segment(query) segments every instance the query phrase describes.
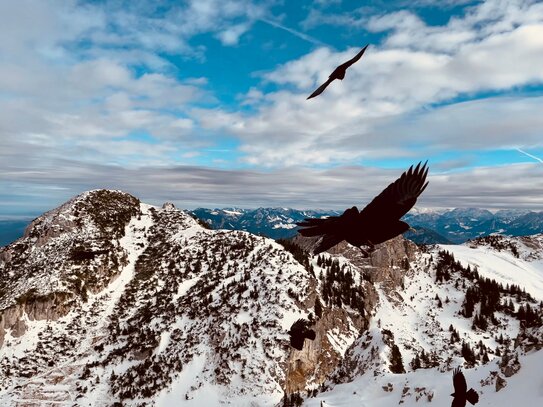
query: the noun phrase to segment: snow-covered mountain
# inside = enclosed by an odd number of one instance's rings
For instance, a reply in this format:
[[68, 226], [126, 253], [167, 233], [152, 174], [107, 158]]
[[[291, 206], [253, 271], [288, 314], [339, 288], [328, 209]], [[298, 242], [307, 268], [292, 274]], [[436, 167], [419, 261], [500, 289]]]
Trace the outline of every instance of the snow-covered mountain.
[[[464, 365], [468, 384], [480, 394], [480, 405], [493, 406], [509, 405], [505, 400], [515, 400], [516, 405], [527, 406], [540, 405], [543, 399], [540, 365], [543, 361], [543, 331], [541, 318], [543, 314], [543, 235], [514, 238], [495, 236], [479, 239], [464, 245], [442, 245], [431, 248], [419, 255], [406, 272], [401, 290], [394, 290], [378, 285], [379, 300], [373, 312], [369, 328], [347, 352], [342, 365], [328, 385], [329, 389], [303, 405], [318, 406], [324, 400], [324, 406], [389, 406], [395, 404], [417, 406], [424, 402], [438, 401], [438, 405], [448, 405], [453, 399], [447, 396], [453, 392], [451, 368]], [[398, 348], [405, 374], [394, 374], [394, 346]]]
[[[321, 256], [312, 257], [305, 251], [315, 245], [312, 239], [297, 238], [283, 246], [270, 239], [240, 231], [208, 230], [186, 213], [169, 204], [156, 208], [120, 191], [89, 191], [36, 219], [20, 239], [0, 251], [0, 405], [125, 406], [233, 405], [237, 406], [318, 405], [390, 405], [391, 400], [414, 406], [421, 397], [441, 404], [450, 403], [450, 369], [463, 364], [469, 383], [480, 393], [482, 405], [495, 396], [496, 387], [508, 383], [499, 394], [526, 393], [526, 397], [541, 397], [535, 385], [519, 383], [517, 377], [524, 377], [541, 360], [543, 280], [543, 236], [480, 239], [461, 246], [430, 246], [423, 250], [401, 236], [377, 247], [369, 258], [363, 258], [359, 250], [343, 243]], [[287, 332], [297, 318], [310, 319], [317, 338], [313, 341], [306, 340], [301, 352], [290, 347]]]
[[320, 306], [313, 328], [317, 333], [317, 340], [307, 343], [302, 351], [292, 350], [288, 344], [288, 330], [295, 320], [302, 317], [315, 319], [319, 283], [307, 259], [301, 265], [288, 250], [272, 240], [237, 231], [216, 231], [203, 228], [192, 217], [168, 204], [158, 208], [140, 203], [136, 198], [118, 191], [99, 190], [85, 193], [34, 221], [23, 238], [0, 250], [0, 405], [14, 405], [18, 402], [73, 405], [109, 405], [122, 402], [126, 405], [178, 405], [182, 401], [194, 400], [199, 405], [215, 405], [221, 401], [242, 405], [258, 404], [273, 405], [280, 401], [284, 393], [317, 386], [336, 368], [346, 348], [366, 325], [364, 305], [361, 300], [372, 287], [367, 281], [355, 277], [344, 286], [355, 293], [347, 301], [357, 301], [357, 308]]

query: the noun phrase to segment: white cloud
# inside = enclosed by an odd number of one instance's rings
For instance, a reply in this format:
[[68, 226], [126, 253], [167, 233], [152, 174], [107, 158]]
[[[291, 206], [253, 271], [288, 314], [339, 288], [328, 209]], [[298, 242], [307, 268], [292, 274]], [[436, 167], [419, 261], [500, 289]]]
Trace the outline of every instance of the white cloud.
[[237, 24], [226, 29], [218, 34], [218, 37], [223, 45], [237, 45], [241, 36], [250, 29], [248, 24]]
[[[513, 91], [517, 87], [543, 83], [543, 3], [517, 0], [490, 0], [469, 10], [465, 16], [452, 19], [444, 26], [428, 26], [420, 19], [407, 11], [369, 18], [368, 25], [374, 30], [393, 30], [381, 46], [371, 45], [362, 59], [350, 68], [344, 80], [334, 82], [317, 98], [306, 101], [307, 95], [326, 79], [336, 66], [352, 57], [360, 48], [351, 48], [343, 52], [335, 52], [327, 48], [319, 48], [297, 60], [291, 61], [264, 75], [264, 81], [275, 83], [282, 89], [254, 101], [256, 112], [243, 115], [238, 112], [213, 112], [214, 117], [202, 121], [203, 125], [224, 130], [241, 139], [247, 162], [271, 166], [355, 162], [370, 157], [397, 156], [409, 146], [418, 145], [432, 151], [454, 148], [509, 148], [512, 140], [518, 144], [542, 145], [543, 139], [535, 140], [535, 130], [540, 124], [540, 99], [500, 98], [456, 105], [454, 99], [459, 97], [469, 99], [480, 92]], [[452, 103], [450, 107], [430, 108], [436, 104]], [[439, 137], [441, 133], [447, 134], [446, 141]]]
[[[368, 201], [403, 170], [389, 171], [353, 166], [365, 160], [396, 157], [418, 161], [418, 156], [451, 149], [488, 149], [537, 147], [543, 145], [541, 137], [543, 98], [514, 95], [440, 106], [459, 96], [468, 99], [480, 91], [499, 91], [543, 82], [543, 4], [539, 2], [490, 0], [441, 26], [429, 26], [413, 14], [402, 12], [368, 18], [338, 16], [337, 21], [387, 32], [381, 45], [372, 44], [363, 59], [349, 70], [344, 81], [336, 81], [319, 97], [306, 102], [307, 95], [339, 64], [352, 57], [365, 44], [358, 44], [340, 53], [321, 47], [264, 75], [263, 87], [254, 87], [238, 97], [244, 109], [233, 112], [218, 108], [194, 108], [195, 103], [215, 103], [205, 78], [184, 78], [163, 56], [167, 53], [205, 59], [205, 48], [191, 43], [191, 37], [205, 32], [215, 36], [225, 45], [236, 45], [256, 20], [270, 20], [266, 5], [255, 6], [248, 0], [194, 0], [161, 12], [155, 2], [109, 1], [82, 6], [77, 1], [23, 0], [19, 2], [0, 2], [0, 37], [8, 40], [0, 42], [0, 161], [3, 189], [19, 196], [53, 194], [60, 202], [86, 189], [102, 187], [121, 188], [144, 198], [176, 200], [183, 205], [345, 207]], [[422, 206], [541, 206], [541, 164], [480, 169], [432, 176], [430, 189], [423, 195]], [[174, 166], [198, 156], [198, 149], [210, 145], [209, 133], [228, 133], [240, 142], [245, 164], [268, 168], [267, 172]], [[128, 138], [128, 134], [151, 133], [150, 139]], [[447, 163], [451, 169], [466, 165], [465, 159]], [[331, 164], [340, 166], [326, 170], [303, 168]], [[142, 75], [137, 68], [143, 66], [152, 72]], [[263, 91], [271, 85], [278, 87], [273, 93]]]
[[[264, 172], [251, 170], [223, 170], [193, 166], [126, 168], [121, 166], [81, 164], [80, 162], [66, 161], [63, 166], [42, 167], [42, 171], [27, 172], [15, 170], [10, 176], [10, 182], [2, 181], [2, 191], [16, 191], [22, 202], [13, 202], [13, 197], [5, 198], [0, 194], [0, 208], [9, 199], [12, 205], [24, 202], [28, 194], [36, 194], [45, 185], [63, 185], [63, 190], [47, 190], [47, 198], [52, 208], [82, 191], [95, 188], [112, 188], [127, 191], [147, 202], [159, 204], [165, 201], [173, 201], [180, 207], [192, 208], [204, 205], [210, 207], [238, 206], [242, 207], [275, 206], [287, 206], [301, 208], [320, 208], [343, 209], [356, 205], [361, 208], [367, 204], [389, 184], [399, 177], [406, 168], [388, 170], [355, 166], [321, 170], [293, 167]], [[478, 168], [463, 172], [437, 173], [430, 162], [429, 185], [416, 204], [421, 207], [467, 207], [543, 209], [541, 165], [537, 163]]]

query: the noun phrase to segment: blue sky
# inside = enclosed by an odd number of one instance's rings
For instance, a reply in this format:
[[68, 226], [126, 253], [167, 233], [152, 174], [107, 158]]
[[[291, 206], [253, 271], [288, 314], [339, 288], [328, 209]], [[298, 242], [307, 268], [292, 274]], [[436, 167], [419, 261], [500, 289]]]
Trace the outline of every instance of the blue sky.
[[[126, 1], [24, 0], [0, 3], [0, 217], [43, 212], [90, 188], [120, 188], [154, 204], [168, 199], [181, 207], [214, 206], [278, 206], [340, 208], [364, 204], [415, 162], [430, 160], [430, 185], [419, 203], [424, 207], [543, 208], [543, 115], [543, 3], [529, 0], [359, 1], [337, 0], [303, 1], [200, 0], [188, 1]], [[304, 100], [337, 65], [352, 57], [364, 44], [371, 44], [363, 58], [316, 99]]]

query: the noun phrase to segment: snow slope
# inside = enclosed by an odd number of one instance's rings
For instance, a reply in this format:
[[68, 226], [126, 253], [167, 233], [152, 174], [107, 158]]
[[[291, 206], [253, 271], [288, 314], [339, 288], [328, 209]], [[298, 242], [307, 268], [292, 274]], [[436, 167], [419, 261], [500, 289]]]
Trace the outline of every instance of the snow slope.
[[495, 280], [503, 284], [514, 284], [519, 285], [539, 300], [543, 300], [543, 260], [538, 260], [528, 261], [514, 256], [511, 252], [505, 251], [498, 251], [490, 247], [471, 247], [467, 245], [439, 245], [444, 249], [452, 253], [457, 260], [466, 265], [476, 266], [481, 275]]
[[[336, 385], [332, 390], [321, 393], [316, 397], [307, 399], [302, 406], [319, 407], [323, 406], [328, 407], [388, 407], [400, 404], [406, 407], [418, 407], [422, 405], [449, 406], [452, 401], [450, 394], [454, 392], [451, 371], [443, 372], [435, 368], [419, 370], [400, 375], [388, 373], [374, 377], [367, 375], [360, 377], [349, 383]], [[543, 404], [543, 375], [541, 371], [543, 364], [543, 351], [525, 354], [519, 358], [522, 367], [519, 373], [507, 379], [507, 386], [496, 393], [495, 386], [481, 384], [491, 376], [491, 372], [500, 371], [496, 363], [490, 363], [473, 369], [463, 370], [469, 388], [475, 389], [479, 394], [479, 401], [476, 407], [504, 407], [511, 406], [526, 407], [539, 406]], [[430, 394], [432, 398], [431, 402], [427, 399]], [[393, 388], [390, 392], [383, 388]]]
[[[537, 300], [541, 299], [543, 280], [539, 247], [539, 236], [518, 242], [519, 254], [518, 258], [509, 251], [472, 243], [461, 246], [440, 245], [425, 253], [421, 253], [406, 272], [403, 282], [403, 289], [391, 290], [378, 284], [379, 300], [369, 327], [348, 351], [343, 365], [336, 373], [334, 380], [327, 384], [331, 389], [305, 401], [305, 406], [333, 406], [370, 406], [374, 407], [397, 405], [415, 406], [431, 402], [437, 405], [449, 405], [452, 401], [452, 369], [458, 366], [463, 367], [468, 384], [480, 393], [479, 406], [507, 406], [511, 403], [522, 406], [543, 405], [542, 351], [534, 351], [537, 347], [515, 347], [516, 339], [536, 335], [542, 344], [543, 337], [541, 328], [523, 331], [516, 316], [496, 311], [497, 325], [490, 324], [488, 330], [472, 329], [473, 318], [462, 317], [462, 310], [466, 289], [475, 284], [454, 272], [449, 281], [436, 282], [436, 265], [440, 250], [448, 250], [465, 267], [478, 268], [480, 276], [523, 287]], [[506, 378], [499, 366], [503, 352], [517, 354], [522, 367], [518, 373]], [[396, 375], [390, 371], [391, 346], [395, 344], [399, 347], [406, 373]], [[410, 362], [424, 350], [434, 367], [413, 369]], [[470, 345], [479, 356], [474, 366], [466, 362], [461, 351], [464, 342]], [[495, 372], [507, 381], [507, 386], [496, 393], [496, 377], [490, 373]], [[452, 343], [450, 325], [458, 332], [459, 339]], [[482, 360], [483, 348], [490, 361], [485, 364]], [[500, 335], [506, 340], [503, 344], [496, 340]], [[505, 301], [513, 297], [503, 294]], [[523, 243], [529, 243], [530, 250]], [[538, 303], [532, 303], [537, 310]]]

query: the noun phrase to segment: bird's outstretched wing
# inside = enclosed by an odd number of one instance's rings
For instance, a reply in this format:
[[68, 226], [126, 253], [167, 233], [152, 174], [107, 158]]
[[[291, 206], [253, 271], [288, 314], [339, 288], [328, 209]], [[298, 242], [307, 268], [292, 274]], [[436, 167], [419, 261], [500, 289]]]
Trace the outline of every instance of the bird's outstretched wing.
[[307, 328], [309, 322], [303, 319], [299, 319], [294, 322], [290, 329], [289, 333], [290, 337], [290, 345], [298, 350], [302, 350], [305, 338], [313, 340], [315, 339], [316, 335], [314, 331]]
[[313, 98], [321, 94], [334, 79], [330, 76], [327, 80], [326, 82], [325, 82], [320, 86], [309, 96], [308, 96], [306, 100]]
[[302, 318], [297, 320], [293, 323], [293, 324], [290, 329], [290, 332], [299, 332], [303, 331], [306, 327], [306, 323], [308, 322]]
[[369, 44], [365, 46], [358, 54], [348, 61], [340, 65], [338, 68], [346, 69], [348, 68], [359, 60], [363, 55], [369, 45]]
[[396, 181], [392, 183], [386, 188], [365, 207], [360, 213], [361, 217], [368, 220], [379, 219], [383, 216], [391, 220], [398, 220], [406, 214], [414, 205], [419, 195], [424, 191], [428, 184], [426, 180], [428, 172], [427, 162], [422, 166], [420, 161], [415, 168], [412, 166], [399, 177]]
[[467, 388], [467, 384], [465, 378], [463, 374], [460, 370], [460, 368], [456, 368], [453, 373], [453, 382], [455, 393], [455, 394], [460, 395], [465, 395]]
[[349, 230], [357, 220], [359, 215], [357, 207], [348, 208], [340, 217], [331, 217], [323, 219], [313, 218], [307, 218], [302, 222], [298, 222], [297, 225], [304, 228], [297, 231], [303, 236], [308, 237], [320, 236], [323, 235], [323, 237], [314, 251], [315, 255], [320, 253], [334, 246], [345, 239], [344, 232], [345, 230]]

